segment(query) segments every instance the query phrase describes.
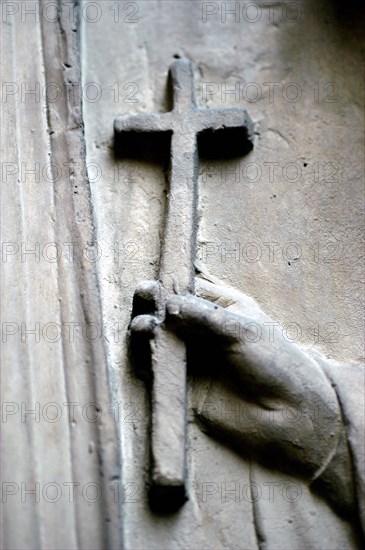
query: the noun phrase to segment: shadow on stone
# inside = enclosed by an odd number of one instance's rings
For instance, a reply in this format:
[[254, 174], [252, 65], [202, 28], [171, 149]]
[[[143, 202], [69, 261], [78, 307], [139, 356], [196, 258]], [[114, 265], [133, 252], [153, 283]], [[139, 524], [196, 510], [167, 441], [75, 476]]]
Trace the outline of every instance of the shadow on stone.
[[164, 132], [136, 132], [130, 131], [126, 133], [115, 134], [114, 151], [115, 158], [134, 159], [157, 162], [161, 164], [168, 164], [170, 159], [170, 152], [172, 132], [168, 131]]
[[253, 144], [250, 139], [246, 128], [239, 127], [235, 128], [229, 128], [223, 127], [222, 129], [214, 131], [212, 130], [204, 130], [198, 134], [198, 146], [199, 154], [202, 159], [226, 159], [243, 156], [250, 152], [253, 148]]
[[149, 490], [149, 504], [152, 511], [157, 514], [162, 515], [171, 514], [177, 512], [188, 499], [183, 486], [166, 486], [164, 487], [152, 485]]

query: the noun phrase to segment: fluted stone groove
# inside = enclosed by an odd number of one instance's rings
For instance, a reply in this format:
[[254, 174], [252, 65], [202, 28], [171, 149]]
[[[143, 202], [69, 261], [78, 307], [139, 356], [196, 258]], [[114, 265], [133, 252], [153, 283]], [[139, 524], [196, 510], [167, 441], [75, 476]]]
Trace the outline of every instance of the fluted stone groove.
[[[8, 19], [2, 41], [8, 54], [5, 64], [6, 79], [30, 90], [39, 85], [39, 96], [27, 96], [24, 102], [16, 93], [2, 104], [4, 113], [2, 135], [7, 155], [2, 159], [20, 168], [24, 162], [30, 170], [40, 164], [40, 180], [36, 182], [31, 174], [24, 178], [16, 171], [2, 187], [3, 199], [9, 205], [5, 215], [3, 239], [20, 245], [23, 241], [30, 250], [38, 243], [41, 251], [47, 243], [57, 243], [62, 250], [62, 257], [57, 262], [47, 261], [41, 253], [40, 262], [28, 255], [25, 262], [9, 261], [3, 264], [3, 283], [17, 295], [16, 300], [4, 300], [1, 320], [32, 328], [54, 323], [63, 328], [60, 339], [52, 343], [42, 336], [37, 342], [30, 334], [24, 343], [14, 337], [4, 344], [3, 382], [4, 400], [32, 409], [39, 402], [41, 409], [40, 423], [34, 422], [29, 414], [25, 423], [16, 416], [9, 416], [3, 427], [2, 480], [31, 488], [38, 482], [40, 490], [39, 503], [30, 494], [23, 503], [20, 495], [9, 496], [3, 507], [3, 543], [5, 548], [121, 548], [120, 500], [110, 488], [111, 483], [120, 483], [120, 462], [116, 428], [110, 409], [107, 365], [103, 337], [93, 342], [78, 330], [73, 342], [65, 326], [73, 322], [85, 327], [92, 323], [102, 328], [99, 289], [94, 264], [86, 260], [81, 251], [94, 240], [91, 200], [85, 160], [81, 95], [69, 95], [71, 81], [76, 88], [80, 82], [78, 1], [71, 5], [76, 18], [68, 17], [60, 1], [57, 21], [46, 16]], [[58, 503], [50, 503], [42, 496], [42, 489], [50, 483], [59, 485], [63, 493]], [[62, 410], [62, 418], [56, 423], [44, 418], [42, 407], [48, 403], [56, 403]], [[79, 411], [90, 403], [95, 403], [91, 410], [101, 413], [99, 421], [89, 421]], [[85, 498], [81, 491], [90, 484], [102, 493], [100, 499], [91, 505], [92, 493]], [[65, 243], [76, 243], [74, 261], [69, 261], [65, 253]], [[77, 403], [74, 421], [68, 416], [66, 403]], [[51, 88], [61, 95], [57, 101], [51, 101]], [[75, 498], [69, 495], [70, 484], [75, 484]], [[48, 2], [40, 2], [40, 11]]]

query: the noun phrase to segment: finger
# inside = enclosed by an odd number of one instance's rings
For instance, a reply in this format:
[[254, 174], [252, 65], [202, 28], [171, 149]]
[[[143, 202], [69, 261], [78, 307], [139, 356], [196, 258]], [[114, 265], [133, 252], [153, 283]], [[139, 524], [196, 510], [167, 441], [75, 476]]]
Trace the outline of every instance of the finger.
[[210, 276], [208, 280], [206, 276], [203, 278], [197, 276], [195, 280], [196, 294], [199, 296], [236, 313], [244, 313], [247, 317], [251, 317], [256, 320], [262, 322], [266, 322], [270, 320], [261, 309], [254, 299], [240, 291], [237, 290]]
[[218, 336], [226, 341], [237, 341], [237, 330], [242, 322], [245, 318], [228, 311], [221, 307], [203, 299], [192, 296], [174, 296], [168, 300], [166, 308], [167, 312], [167, 322], [175, 323], [184, 330], [186, 334], [194, 334], [198, 333]]
[[[194, 386], [192, 397], [192, 406], [197, 419], [212, 431], [216, 430], [226, 434], [231, 433], [237, 441], [241, 439], [247, 439], [250, 444], [254, 444], [256, 437], [262, 438], [263, 433], [273, 428], [269, 423], [273, 410], [264, 408], [260, 404], [259, 395], [256, 403], [245, 400], [232, 386], [220, 380], [209, 381], [209, 384], [204, 380], [196, 380]], [[268, 432], [266, 435], [266, 441], [270, 440], [271, 436]]]
[[157, 319], [151, 315], [137, 315], [132, 321], [130, 327], [132, 333], [136, 335], [144, 335], [148, 337], [152, 337], [158, 323]]
[[225, 308], [232, 306], [237, 300], [237, 291], [218, 278], [207, 271], [206, 266], [203, 266], [199, 261], [195, 261], [195, 268], [198, 275], [195, 277], [195, 291], [197, 295], [213, 302]]
[[231, 306], [236, 302], [235, 297], [231, 295], [227, 288], [222, 285], [216, 284], [203, 278], [197, 277], [195, 280], [195, 291], [197, 296], [210, 301], [224, 308], [227, 308]]

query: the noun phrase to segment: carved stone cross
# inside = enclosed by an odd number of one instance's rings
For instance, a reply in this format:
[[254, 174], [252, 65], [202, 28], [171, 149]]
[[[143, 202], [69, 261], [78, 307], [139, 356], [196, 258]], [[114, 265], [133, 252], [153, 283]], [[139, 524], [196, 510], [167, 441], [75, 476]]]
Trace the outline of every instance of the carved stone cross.
[[[189, 61], [180, 59], [171, 64], [169, 73], [173, 94], [173, 110], [166, 113], [129, 115], [118, 117], [114, 124], [116, 143], [122, 146], [128, 143], [137, 148], [143, 141], [143, 137], [150, 136], [162, 144], [171, 139], [169, 190], [163, 242], [160, 261], [159, 281], [154, 302], [157, 318], [161, 321], [151, 341], [152, 386], [151, 479], [152, 492], [166, 509], [180, 506], [186, 498], [185, 476], [186, 394], [186, 351], [184, 343], [165, 328], [164, 324], [166, 300], [173, 294], [194, 293], [194, 266], [196, 242], [196, 212], [198, 169], [199, 165], [198, 150], [208, 156], [234, 156], [248, 152], [253, 146], [253, 125], [247, 113], [243, 108], [201, 109], [196, 106], [192, 65]], [[134, 314], [151, 313], [147, 304], [145, 311], [135, 310]], [[143, 290], [139, 289], [139, 296], [143, 295]]]

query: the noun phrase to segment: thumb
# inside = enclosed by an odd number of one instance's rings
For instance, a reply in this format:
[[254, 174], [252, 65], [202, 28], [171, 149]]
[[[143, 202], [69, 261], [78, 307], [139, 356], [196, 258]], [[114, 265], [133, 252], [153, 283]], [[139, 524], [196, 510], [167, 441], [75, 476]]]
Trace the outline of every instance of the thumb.
[[217, 336], [222, 340], [228, 342], [235, 342], [239, 333], [240, 323], [247, 321], [242, 315], [238, 315], [206, 300], [189, 295], [185, 296], [174, 296], [169, 299], [166, 306], [167, 313], [166, 322], [175, 325], [183, 331], [186, 336], [199, 334], [207, 336]]

